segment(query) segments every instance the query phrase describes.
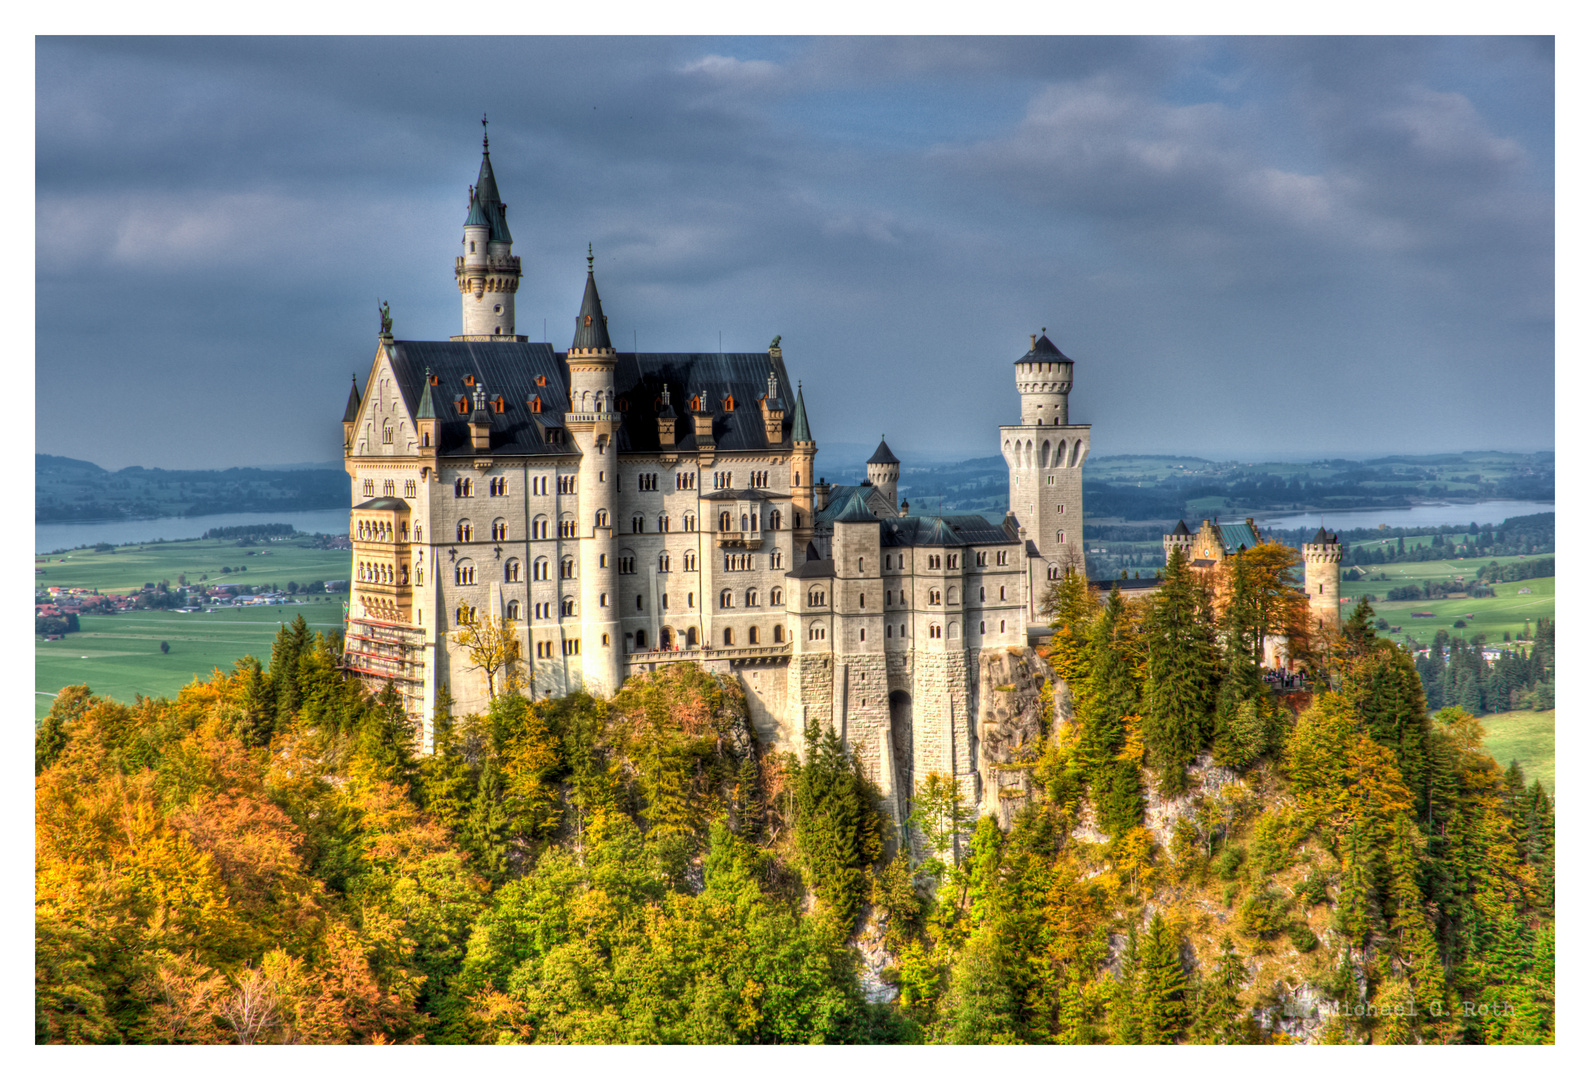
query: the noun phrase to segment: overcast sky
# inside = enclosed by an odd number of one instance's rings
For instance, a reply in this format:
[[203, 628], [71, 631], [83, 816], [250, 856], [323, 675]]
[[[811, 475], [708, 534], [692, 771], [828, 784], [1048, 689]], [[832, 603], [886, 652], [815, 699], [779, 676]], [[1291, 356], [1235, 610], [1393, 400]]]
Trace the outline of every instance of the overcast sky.
[[202, 468], [337, 460], [349, 374], [364, 381], [376, 343], [378, 298], [389, 300], [398, 338], [443, 339], [461, 329], [453, 269], [488, 111], [493, 163], [526, 275], [517, 297], [518, 332], [568, 348], [590, 242], [615, 345], [652, 350], [763, 350], [778, 333], [791, 375], [803, 380], [815, 438], [835, 458], [884, 434], [906, 462], [997, 453], [996, 426], [1019, 416], [1011, 366], [1041, 327], [1076, 362], [1071, 420], [1093, 425], [1093, 453], [1166, 452], [1249, 459], [1554, 446], [1554, 61], [1551, 41], [1531, 39], [999, 39], [39, 39], [36, 49], [36, 450], [104, 464]]

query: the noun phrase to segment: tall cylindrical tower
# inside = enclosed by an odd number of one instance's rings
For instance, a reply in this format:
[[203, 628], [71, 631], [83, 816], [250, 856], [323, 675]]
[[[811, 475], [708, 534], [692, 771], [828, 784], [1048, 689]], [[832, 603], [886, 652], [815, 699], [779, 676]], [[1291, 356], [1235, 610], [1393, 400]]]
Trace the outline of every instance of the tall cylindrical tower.
[[1305, 565], [1305, 587], [1316, 629], [1339, 630], [1341, 624], [1340, 601], [1340, 572], [1343, 550], [1335, 534], [1327, 534], [1322, 526], [1311, 542], [1303, 544], [1301, 548]]
[[1068, 424], [1068, 395], [1072, 386], [1072, 361], [1051, 344], [1045, 335], [1042, 339], [1042, 349], [1038, 337], [1034, 334], [1030, 352], [1016, 363], [1016, 379], [1021, 401], [1022, 425], [1051, 426]]
[[897, 509], [897, 486], [900, 473], [900, 462], [890, 450], [885, 441], [881, 439], [878, 448], [866, 464], [867, 477], [869, 482], [887, 499], [891, 509]]
[[568, 357], [571, 404], [565, 423], [582, 454], [578, 484], [581, 667], [586, 687], [595, 693], [612, 694], [622, 684], [622, 634], [619, 616], [614, 532], [618, 511], [618, 468], [616, 436], [620, 418], [615, 405], [614, 380], [616, 353], [612, 346], [594, 279], [594, 259], [588, 255], [588, 272], [585, 293]]
[[455, 262], [455, 276], [462, 303], [462, 339], [515, 338], [514, 301], [521, 275], [519, 258], [511, 254], [512, 238], [506, 223], [507, 206], [500, 200], [489, 156], [489, 140], [483, 140], [483, 157], [476, 185], [470, 189], [469, 208], [464, 227], [464, 252]]

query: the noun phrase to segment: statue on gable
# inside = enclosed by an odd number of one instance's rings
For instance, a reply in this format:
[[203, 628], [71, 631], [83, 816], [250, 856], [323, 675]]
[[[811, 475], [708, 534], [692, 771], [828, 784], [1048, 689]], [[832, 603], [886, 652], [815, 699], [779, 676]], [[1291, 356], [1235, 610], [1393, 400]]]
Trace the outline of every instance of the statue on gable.
[[379, 308], [381, 327], [381, 334], [384, 336], [390, 336], [392, 332], [392, 319], [390, 313], [389, 302], [381, 301]]

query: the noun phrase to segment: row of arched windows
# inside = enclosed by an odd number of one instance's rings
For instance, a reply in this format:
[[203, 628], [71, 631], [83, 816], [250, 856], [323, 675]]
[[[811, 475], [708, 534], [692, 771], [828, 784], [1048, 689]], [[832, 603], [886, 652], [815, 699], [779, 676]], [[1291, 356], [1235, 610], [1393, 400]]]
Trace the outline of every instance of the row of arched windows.
[[[758, 645], [763, 643], [763, 637], [760, 627], [752, 626], [746, 629], [746, 645]], [[736, 628], [730, 627], [725, 627], [722, 632], [722, 644], [726, 647], [731, 647], [737, 644]], [[783, 625], [776, 624], [772, 627], [771, 640], [772, 644], [782, 644], [785, 640], [785, 634]]]
[[394, 567], [390, 564], [385, 564], [361, 561], [356, 566], [356, 576], [359, 581], [365, 583], [395, 585], [408, 585], [408, 569], [404, 566]]
[[[732, 589], [725, 589], [720, 592], [720, 608], [727, 609], [735, 607], [738, 593]], [[751, 588], [744, 591], [744, 607], [756, 607], [761, 606], [759, 589]], [[774, 587], [769, 590], [768, 601], [770, 605], [777, 606], [784, 602], [782, 587]]]
[[[359, 520], [356, 530], [356, 538], [363, 541], [382, 543], [393, 543], [394, 531], [390, 522], [373, 520]], [[402, 523], [397, 534], [401, 537], [401, 542], [408, 542], [408, 528], [407, 523]]]

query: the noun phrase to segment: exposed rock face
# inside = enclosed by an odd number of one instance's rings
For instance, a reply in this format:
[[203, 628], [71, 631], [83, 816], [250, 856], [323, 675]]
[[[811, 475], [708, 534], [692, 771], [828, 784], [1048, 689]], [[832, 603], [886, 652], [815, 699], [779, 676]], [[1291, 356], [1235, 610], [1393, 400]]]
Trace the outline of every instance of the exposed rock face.
[[866, 1000], [873, 1003], [884, 1004], [894, 1001], [898, 996], [898, 990], [882, 976], [883, 971], [894, 966], [897, 961], [884, 945], [884, 937], [887, 926], [887, 917], [875, 911], [869, 911], [866, 919], [854, 939], [860, 959], [859, 981]]
[[1215, 763], [1211, 754], [1204, 751], [1188, 769], [1191, 785], [1187, 792], [1173, 799], [1162, 798], [1157, 789], [1157, 771], [1145, 770], [1144, 826], [1154, 835], [1155, 840], [1163, 851], [1170, 852], [1177, 819], [1195, 820], [1194, 808], [1201, 797], [1216, 798], [1224, 786], [1240, 779], [1239, 775], [1230, 769]]
[[[1032, 764], [1044, 735], [1044, 705], [1040, 692], [1045, 682], [1053, 679], [1053, 674], [1030, 647], [984, 651], [979, 660], [980, 707], [978, 716], [979, 770], [982, 782], [981, 813], [994, 815], [1002, 828], [1008, 829], [1015, 815], [1030, 801], [1037, 787], [1028, 769], [1013, 767]], [[1062, 695], [1063, 683], [1056, 683], [1056, 713], [1063, 695], [1069, 713], [1069, 694]]]

